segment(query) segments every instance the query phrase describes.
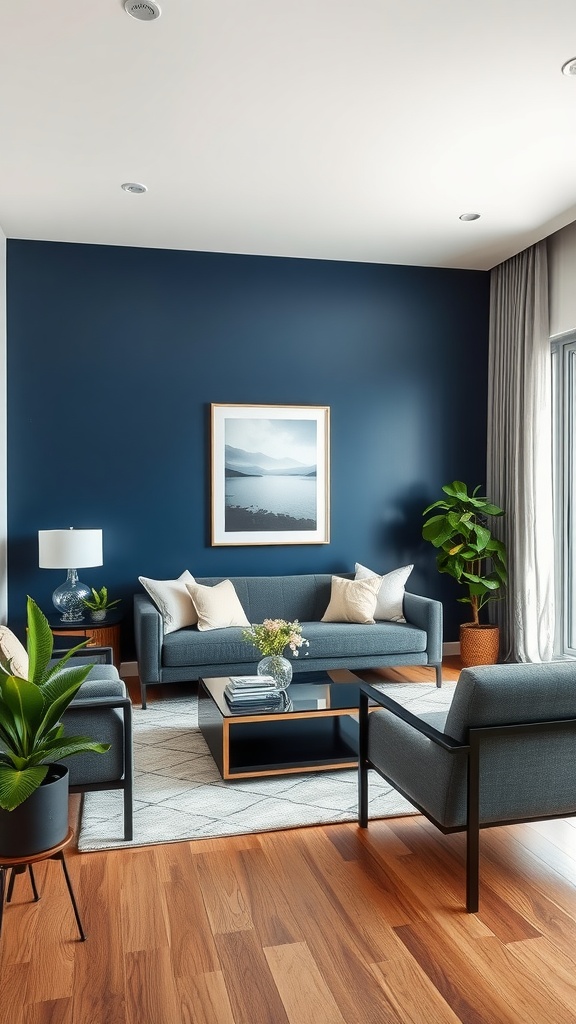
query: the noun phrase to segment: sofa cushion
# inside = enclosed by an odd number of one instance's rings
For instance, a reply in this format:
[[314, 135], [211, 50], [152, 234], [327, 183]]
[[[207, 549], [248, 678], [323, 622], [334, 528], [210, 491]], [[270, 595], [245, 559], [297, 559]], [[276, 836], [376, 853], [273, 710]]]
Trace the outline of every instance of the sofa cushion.
[[321, 621], [328, 623], [336, 622], [351, 623], [373, 624], [377, 598], [381, 582], [381, 578], [377, 576], [372, 578], [357, 580], [347, 580], [335, 575], [332, 580], [330, 601]]
[[213, 586], [205, 586], [198, 583], [186, 585], [198, 616], [198, 631], [206, 631], [236, 626], [250, 627], [250, 623], [245, 614], [233, 584], [227, 579]]
[[198, 665], [207, 665], [248, 664], [260, 660], [260, 655], [253, 646], [242, 639], [242, 629], [237, 626], [199, 632], [197, 628], [184, 629], [165, 637], [162, 652], [162, 662], [165, 667], [182, 667]]
[[308, 622], [302, 624], [303, 633], [309, 641], [309, 656], [303, 660], [355, 657], [383, 656], [425, 652], [427, 643], [427, 635], [425, 631], [407, 624], [387, 623], [365, 624]]
[[[299, 654], [298, 663], [309, 664], [312, 671], [314, 659], [324, 660], [359, 657], [373, 657], [378, 660], [388, 655], [403, 655], [409, 653], [420, 653], [426, 651], [427, 633], [408, 624], [380, 623], [373, 625], [341, 623], [322, 623], [316, 622], [302, 622], [303, 635], [309, 640], [308, 654]], [[198, 665], [217, 665], [252, 664], [260, 660], [259, 652], [250, 644], [242, 640], [242, 628], [233, 627], [200, 633], [194, 626], [168, 635], [163, 640], [162, 663], [164, 667], [182, 667]]]
[[186, 582], [195, 583], [194, 576], [186, 569], [177, 580], [155, 580], [141, 576], [137, 578], [147, 592], [162, 615], [164, 633], [168, 634], [176, 630], [195, 624], [198, 620], [197, 614], [191, 598], [186, 588]]
[[[405, 584], [413, 568], [413, 563], [394, 570], [380, 577], [381, 583], [378, 594], [374, 616], [376, 620], [385, 620], [402, 622], [406, 621], [403, 612], [403, 605], [405, 589]], [[378, 574], [357, 562], [355, 568], [355, 580], [378, 577]]]

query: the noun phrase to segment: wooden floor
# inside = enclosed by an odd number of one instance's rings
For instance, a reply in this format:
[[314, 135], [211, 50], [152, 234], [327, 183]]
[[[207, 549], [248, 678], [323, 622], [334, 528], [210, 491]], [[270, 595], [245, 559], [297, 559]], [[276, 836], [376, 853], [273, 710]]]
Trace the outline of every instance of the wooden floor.
[[[33, 904], [26, 877], [17, 878], [14, 902], [6, 908], [0, 950], [0, 1024], [283, 1024], [454, 1024], [553, 1024], [576, 1021], [576, 824], [575, 819], [486, 830], [481, 837], [481, 908], [478, 916], [464, 913], [463, 836], [444, 837], [420, 816], [373, 822], [365, 832], [349, 824], [81, 855], [72, 850], [67, 859], [89, 939], [80, 943], [58, 863], [39, 864], [36, 873], [42, 900]], [[452, 663], [444, 675], [456, 679], [459, 669]]]

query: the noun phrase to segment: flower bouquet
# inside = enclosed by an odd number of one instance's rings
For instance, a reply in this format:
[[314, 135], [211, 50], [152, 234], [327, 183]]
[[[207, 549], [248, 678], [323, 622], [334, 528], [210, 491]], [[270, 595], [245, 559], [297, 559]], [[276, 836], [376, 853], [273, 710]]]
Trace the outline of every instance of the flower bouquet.
[[265, 619], [261, 624], [254, 624], [248, 629], [243, 629], [242, 638], [258, 649], [263, 656], [257, 667], [258, 674], [272, 676], [278, 687], [283, 689], [289, 685], [292, 677], [292, 667], [287, 659], [283, 655], [285, 648], [289, 647], [293, 657], [298, 657], [300, 647], [309, 646], [309, 641], [303, 637], [301, 624], [296, 620], [291, 622], [281, 619]]

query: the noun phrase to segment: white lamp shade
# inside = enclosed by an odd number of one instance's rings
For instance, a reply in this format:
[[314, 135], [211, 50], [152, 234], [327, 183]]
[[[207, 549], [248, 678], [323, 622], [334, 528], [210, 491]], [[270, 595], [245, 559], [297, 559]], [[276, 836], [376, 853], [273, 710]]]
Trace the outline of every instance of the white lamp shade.
[[77, 568], [98, 566], [103, 564], [102, 543], [102, 530], [98, 529], [91, 530], [70, 528], [61, 530], [38, 530], [39, 554], [39, 568]]

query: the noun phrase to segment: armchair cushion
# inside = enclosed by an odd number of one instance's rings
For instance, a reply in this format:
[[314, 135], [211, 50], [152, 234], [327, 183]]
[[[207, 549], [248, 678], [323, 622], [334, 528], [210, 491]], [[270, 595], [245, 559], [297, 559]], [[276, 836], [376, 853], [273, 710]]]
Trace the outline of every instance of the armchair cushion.
[[[434, 742], [388, 711], [376, 711], [369, 715], [368, 759], [407, 797], [447, 829], [465, 825], [466, 809], [466, 753], [454, 754], [438, 746]], [[447, 716], [441, 711], [417, 716], [437, 728], [442, 727]]]
[[492, 665], [466, 669], [461, 673], [446, 722], [446, 732], [461, 742], [466, 742], [468, 728], [524, 721], [535, 721], [550, 718], [552, 710], [558, 718], [570, 717], [576, 709], [576, 670], [573, 662], [550, 662], [530, 665], [522, 664]]
[[29, 661], [27, 651], [21, 642], [9, 628], [4, 625], [0, 625], [0, 658], [6, 666], [11, 663], [12, 672], [21, 678], [28, 679], [28, 673]]
[[76, 697], [63, 716], [63, 722], [68, 733], [76, 735], [84, 735], [95, 741], [110, 744], [110, 749], [104, 754], [88, 752], [69, 758], [68, 763], [70, 786], [89, 784], [101, 784], [121, 779], [126, 774], [122, 712], [118, 709], [98, 704], [108, 698], [126, 698], [126, 688], [121, 679], [115, 679], [87, 681], [82, 684]]

